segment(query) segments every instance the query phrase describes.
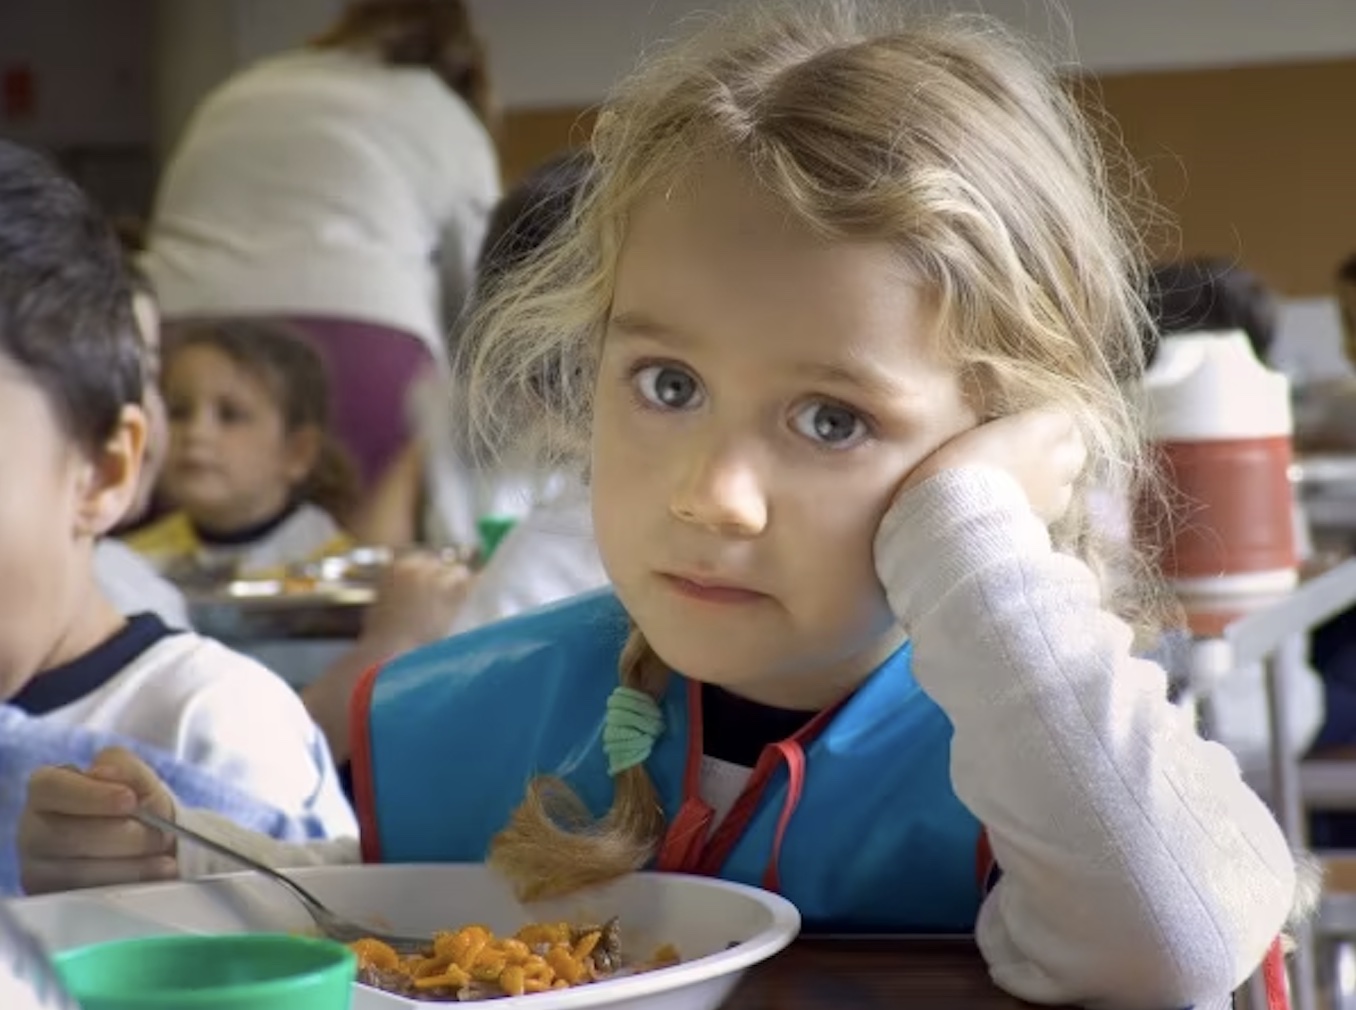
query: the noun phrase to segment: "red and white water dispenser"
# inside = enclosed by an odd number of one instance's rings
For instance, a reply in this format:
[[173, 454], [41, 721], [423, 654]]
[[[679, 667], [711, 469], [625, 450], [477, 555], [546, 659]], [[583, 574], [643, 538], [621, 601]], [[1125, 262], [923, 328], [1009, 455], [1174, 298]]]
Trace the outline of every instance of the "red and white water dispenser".
[[1162, 569], [1184, 607], [1191, 632], [1199, 636], [1217, 636], [1229, 621], [1283, 597], [1296, 585], [1298, 568], [1293, 497], [1289, 478], [1293, 426], [1288, 379], [1259, 361], [1243, 333], [1196, 333], [1165, 337], [1144, 379], [1150, 436], [1166, 477], [1169, 505], [1167, 516], [1157, 511], [1151, 528], [1139, 528], [1159, 551]]

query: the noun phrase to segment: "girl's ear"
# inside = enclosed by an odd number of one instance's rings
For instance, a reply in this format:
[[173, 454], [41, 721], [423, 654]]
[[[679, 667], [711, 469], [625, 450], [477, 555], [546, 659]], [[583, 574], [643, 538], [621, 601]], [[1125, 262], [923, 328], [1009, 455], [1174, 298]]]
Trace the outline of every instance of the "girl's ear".
[[148, 429], [147, 417], [139, 405], [128, 404], [123, 407], [115, 431], [89, 462], [81, 479], [77, 516], [79, 535], [95, 538], [105, 535], [119, 523], [137, 500]]
[[287, 435], [284, 445], [284, 456], [285, 472], [294, 487], [303, 484], [316, 466], [324, 439], [324, 433], [317, 425], [303, 425]]

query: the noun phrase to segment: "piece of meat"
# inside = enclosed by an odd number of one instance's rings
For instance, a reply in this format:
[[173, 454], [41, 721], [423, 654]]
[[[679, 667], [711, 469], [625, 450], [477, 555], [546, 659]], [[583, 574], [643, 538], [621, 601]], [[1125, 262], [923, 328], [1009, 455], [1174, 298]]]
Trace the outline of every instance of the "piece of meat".
[[595, 980], [601, 980], [610, 977], [622, 967], [622, 942], [618, 917], [613, 917], [600, 926], [596, 925], [572, 927], [572, 942], [578, 943], [580, 939], [594, 932], [601, 932], [601, 939], [588, 959], [592, 966], [591, 977]]
[[429, 989], [418, 989], [411, 977], [399, 971], [365, 967], [359, 970], [357, 979], [359, 983], [382, 991], [408, 999], [425, 1002], [454, 1002], [461, 1001], [460, 990], [452, 986]]
[[390, 970], [384, 970], [369, 966], [364, 966], [359, 969], [356, 980], [361, 984], [400, 996], [412, 996], [415, 992], [412, 979], [400, 971]]

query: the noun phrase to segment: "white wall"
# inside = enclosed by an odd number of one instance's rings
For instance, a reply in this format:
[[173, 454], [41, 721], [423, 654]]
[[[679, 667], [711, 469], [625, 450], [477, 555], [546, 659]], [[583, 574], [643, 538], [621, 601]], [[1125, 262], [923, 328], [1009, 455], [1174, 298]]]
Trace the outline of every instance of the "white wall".
[[[1106, 71], [1195, 66], [1356, 55], [1356, 3], [1351, 0], [1066, 0], [1067, 20], [1057, 5], [1041, 0], [933, 0], [914, 7], [982, 9], [1036, 35], [1093, 68]], [[622, 74], [632, 67], [642, 47], [670, 36], [675, 23], [692, 13], [727, 8], [730, 0], [469, 0], [491, 45], [497, 88], [505, 105], [570, 105], [595, 101]], [[1076, 38], [1076, 47], [1069, 46], [1069, 25]]]
[[[1092, 68], [1109, 71], [1356, 55], [1356, 0], [1070, 0], [1062, 7], [1046, 0], [927, 0], [916, 7], [981, 9], [1017, 25]], [[632, 68], [643, 49], [672, 36], [683, 20], [701, 12], [728, 8], [732, 0], [468, 0], [489, 44], [499, 99], [507, 106], [554, 106], [584, 104], [600, 99], [616, 79]], [[222, 61], [238, 65], [294, 45], [320, 28], [342, 5], [342, 0], [159, 0], [161, 12], [159, 132], [172, 136], [182, 124], [185, 112], [207, 87], [227, 71]], [[0, 0], [4, 3], [37, 4], [36, 0]]]
[[315, 34], [332, 20], [344, 6], [343, 0], [233, 0], [237, 13], [237, 29], [241, 58], [247, 61], [290, 47]]
[[1270, 354], [1271, 363], [1291, 377], [1296, 384], [1352, 374], [1352, 364], [1344, 354], [1340, 318], [1336, 300], [1329, 298], [1285, 300], [1279, 307], [1276, 340]]
[[[235, 67], [294, 44], [320, 28], [343, 4], [339, 0], [0, 0], [0, 67], [28, 61], [39, 73], [39, 117], [29, 124], [0, 124], [0, 132], [23, 139], [87, 143], [143, 141], [156, 130], [173, 135], [202, 92]], [[1111, 71], [1356, 55], [1356, 0], [1067, 0], [1063, 10], [1047, 0], [956, 0], [956, 5], [984, 9], [1046, 39], [1096, 69]], [[696, 12], [728, 7], [730, 0], [468, 0], [490, 44], [500, 99], [507, 105], [565, 105], [596, 101], [620, 75], [632, 67], [642, 48], [672, 34], [677, 23]], [[948, 7], [947, 0], [924, 0], [916, 6]]]
[[[1044, 0], [920, 0], [914, 7], [982, 9], [1030, 32], [1092, 68], [1107, 71], [1213, 65], [1356, 55], [1356, 0], [1068, 0], [1063, 6]], [[468, 0], [490, 45], [497, 88], [505, 105], [553, 106], [586, 103], [600, 99], [614, 81], [632, 67], [643, 47], [670, 37], [684, 17], [729, 7], [732, 0]], [[342, 5], [342, 0], [160, 0], [160, 5], [182, 8], [177, 19], [198, 18], [215, 23], [226, 8], [233, 26], [210, 46], [203, 67], [212, 66], [211, 51], [225, 40], [241, 63], [293, 45], [322, 26]], [[38, 7], [58, 0], [0, 0]]]

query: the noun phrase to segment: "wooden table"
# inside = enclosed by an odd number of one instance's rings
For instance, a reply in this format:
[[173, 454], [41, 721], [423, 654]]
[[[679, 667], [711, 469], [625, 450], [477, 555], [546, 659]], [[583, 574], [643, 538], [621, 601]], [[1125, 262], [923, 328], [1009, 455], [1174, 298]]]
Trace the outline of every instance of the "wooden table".
[[893, 1010], [915, 1007], [931, 1010], [1017, 1010], [1030, 1006], [1002, 992], [991, 983], [986, 967], [972, 941], [957, 939], [805, 939], [751, 972], [726, 1003], [726, 1010]]

